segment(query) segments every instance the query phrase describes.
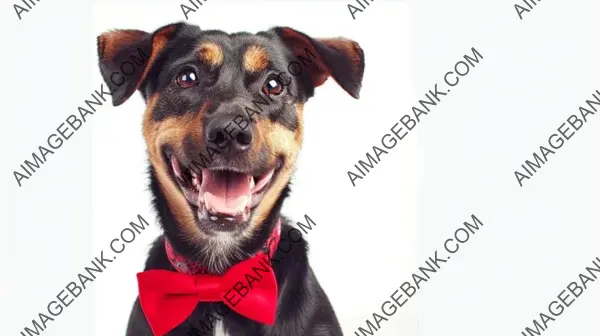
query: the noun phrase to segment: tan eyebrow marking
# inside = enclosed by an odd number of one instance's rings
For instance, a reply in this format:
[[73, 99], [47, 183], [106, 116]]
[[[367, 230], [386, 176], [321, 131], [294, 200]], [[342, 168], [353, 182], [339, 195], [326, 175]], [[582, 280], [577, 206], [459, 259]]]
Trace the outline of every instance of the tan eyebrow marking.
[[263, 70], [268, 66], [269, 60], [267, 51], [263, 47], [255, 45], [251, 45], [246, 51], [244, 55], [243, 62], [244, 69], [250, 72], [257, 72]]
[[217, 66], [221, 65], [223, 61], [223, 52], [220, 46], [214, 43], [210, 42], [205, 42], [201, 44], [197, 53], [199, 58], [210, 65]]

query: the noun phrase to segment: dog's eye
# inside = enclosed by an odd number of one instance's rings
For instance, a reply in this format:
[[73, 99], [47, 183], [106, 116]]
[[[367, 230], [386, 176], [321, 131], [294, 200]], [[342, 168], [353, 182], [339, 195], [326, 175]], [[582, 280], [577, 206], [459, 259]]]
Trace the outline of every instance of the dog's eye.
[[193, 86], [197, 84], [198, 82], [198, 78], [195, 72], [191, 70], [186, 70], [182, 72], [177, 76], [176, 81], [179, 86], [183, 88], [188, 88]]
[[282, 93], [283, 91], [283, 87], [276, 78], [270, 78], [268, 79], [267, 79], [263, 86], [263, 93], [268, 96], [272, 95], [276, 95], [276, 96]]

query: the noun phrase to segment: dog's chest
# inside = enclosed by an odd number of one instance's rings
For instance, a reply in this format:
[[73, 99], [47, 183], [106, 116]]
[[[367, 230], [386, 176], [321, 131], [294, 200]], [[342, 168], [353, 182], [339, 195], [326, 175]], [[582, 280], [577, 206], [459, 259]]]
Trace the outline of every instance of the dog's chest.
[[214, 332], [214, 336], [229, 336], [229, 334], [225, 332], [224, 327], [222, 321], [217, 321], [215, 324]]

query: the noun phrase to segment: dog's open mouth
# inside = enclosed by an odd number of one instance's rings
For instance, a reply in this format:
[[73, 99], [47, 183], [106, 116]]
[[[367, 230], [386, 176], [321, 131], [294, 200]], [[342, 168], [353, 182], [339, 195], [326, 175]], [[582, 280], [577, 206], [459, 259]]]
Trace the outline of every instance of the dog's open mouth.
[[173, 154], [169, 159], [172, 170], [180, 187], [189, 203], [197, 210], [198, 220], [208, 220], [220, 225], [244, 223], [248, 221], [252, 210], [258, 205], [281, 166], [281, 160], [272, 168], [260, 172], [256, 175], [249, 173], [216, 168], [189, 169], [180, 163]]

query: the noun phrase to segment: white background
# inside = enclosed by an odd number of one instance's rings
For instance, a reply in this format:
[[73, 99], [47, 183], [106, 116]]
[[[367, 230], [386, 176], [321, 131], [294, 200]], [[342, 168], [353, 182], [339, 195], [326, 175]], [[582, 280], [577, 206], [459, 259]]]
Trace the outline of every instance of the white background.
[[[473, 213], [485, 226], [387, 322], [375, 335], [518, 335], [600, 253], [597, 204], [600, 166], [596, 147], [600, 140], [600, 122], [595, 115], [520, 188], [513, 173], [572, 114], [600, 87], [600, 49], [597, 42], [597, 13], [600, 7], [596, 1], [542, 2], [520, 21], [511, 1], [454, 1], [374, 2], [353, 21], [344, 2], [277, 2], [209, 0], [188, 19], [202, 28], [254, 32], [278, 25], [290, 26], [314, 37], [344, 36], [359, 42], [366, 54], [366, 68], [360, 100], [354, 100], [331, 80], [318, 89], [305, 108], [305, 141], [291, 195], [283, 212], [297, 222], [307, 213], [318, 225], [306, 237], [311, 244], [310, 261], [335, 308], [345, 334], [350, 336], [393, 293]], [[145, 148], [141, 134], [142, 99], [137, 93], [121, 107], [102, 106], [20, 189], [11, 174], [60, 125], [103, 82], [97, 67], [96, 36], [109, 29], [124, 28], [151, 31], [165, 24], [185, 19], [177, 1], [81, 1], [42, 1], [19, 21], [10, 3], [3, 3], [0, 20], [5, 37], [1, 54], [3, 118], [1, 174], [4, 201], [1, 221], [0, 335], [17, 335], [71, 281], [103, 250], [138, 213], [154, 225], [138, 237], [62, 314], [51, 321], [43, 335], [123, 335], [136, 290], [135, 273], [141, 270], [150, 244], [159, 234], [147, 191]], [[475, 46], [484, 58], [399, 144], [354, 188], [345, 173], [405, 114], [466, 54]], [[597, 333], [600, 308], [600, 285], [596, 280], [543, 334], [551, 336]]]

